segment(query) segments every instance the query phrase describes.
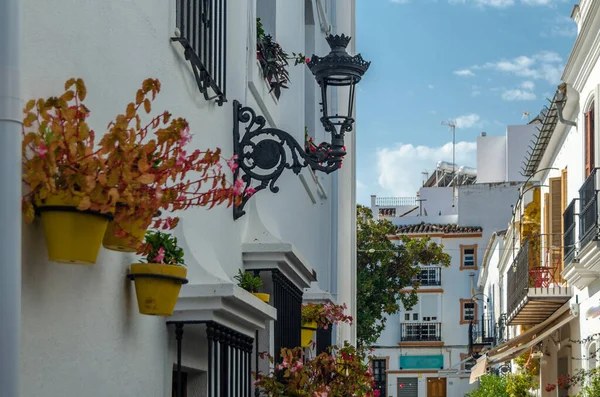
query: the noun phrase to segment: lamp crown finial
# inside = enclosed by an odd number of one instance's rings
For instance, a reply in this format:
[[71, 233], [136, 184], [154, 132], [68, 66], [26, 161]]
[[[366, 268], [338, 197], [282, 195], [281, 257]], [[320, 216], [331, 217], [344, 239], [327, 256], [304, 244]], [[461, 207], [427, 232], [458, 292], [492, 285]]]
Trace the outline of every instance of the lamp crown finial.
[[351, 37], [344, 34], [340, 35], [332, 35], [330, 34], [326, 39], [328, 43], [332, 49], [342, 47], [342, 48], [346, 48], [349, 43], [351, 39]]

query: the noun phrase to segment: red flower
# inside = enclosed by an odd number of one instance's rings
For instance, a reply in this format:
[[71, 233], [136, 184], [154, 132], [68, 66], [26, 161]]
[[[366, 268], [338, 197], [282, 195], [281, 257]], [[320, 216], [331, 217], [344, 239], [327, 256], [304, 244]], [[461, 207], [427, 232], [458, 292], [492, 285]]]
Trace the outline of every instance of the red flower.
[[556, 389], [556, 385], [554, 384], [549, 383], [545, 386], [545, 390], [548, 392], [551, 392], [555, 390]]

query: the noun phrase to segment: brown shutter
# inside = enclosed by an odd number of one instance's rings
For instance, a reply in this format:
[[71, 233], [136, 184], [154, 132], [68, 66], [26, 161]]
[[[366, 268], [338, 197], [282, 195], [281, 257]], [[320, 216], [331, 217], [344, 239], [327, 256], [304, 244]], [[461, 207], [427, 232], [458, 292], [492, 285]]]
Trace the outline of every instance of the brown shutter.
[[[561, 179], [562, 190], [561, 193], [562, 197], [561, 204], [561, 211], [563, 214], [568, 205], [568, 194], [567, 179], [568, 177], [567, 168], [566, 168], [562, 170]], [[564, 231], [564, 226], [563, 229]]]
[[549, 224], [550, 228], [550, 238], [551, 244], [549, 252], [550, 263], [549, 265], [557, 268], [557, 272], [562, 271], [562, 259], [561, 255], [562, 237], [563, 232], [562, 229], [562, 178], [551, 178], [550, 181], [549, 205], [550, 209], [550, 220]]
[[595, 162], [594, 133], [594, 126], [595, 122], [594, 117], [594, 104], [592, 103], [590, 112], [585, 113], [585, 172], [586, 178], [590, 175], [595, 166]]
[[[550, 197], [549, 193], [544, 193], [544, 209], [543, 213], [544, 227], [543, 226], [544, 242], [543, 240], [545, 252], [551, 246], [550, 231], [550, 201], [549, 197]], [[546, 256], [546, 260], [550, 260], [550, 258]]]

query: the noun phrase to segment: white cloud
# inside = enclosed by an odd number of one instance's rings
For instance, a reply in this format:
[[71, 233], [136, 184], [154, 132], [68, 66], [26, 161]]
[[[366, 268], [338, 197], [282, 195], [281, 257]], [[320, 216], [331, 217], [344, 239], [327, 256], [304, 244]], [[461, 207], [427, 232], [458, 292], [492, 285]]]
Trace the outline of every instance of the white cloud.
[[431, 84], [430, 83], [427, 87], [430, 89], [434, 89], [434, 86]]
[[476, 97], [480, 95], [481, 95], [481, 87], [477, 85], [473, 85], [471, 88], [471, 95], [472, 97]]
[[560, 79], [564, 66], [562, 58], [557, 53], [549, 51], [541, 51], [531, 56], [526, 56], [522, 55], [509, 60], [504, 59], [494, 62], [488, 62], [481, 65], [477, 65], [461, 70], [462, 75], [467, 75], [468, 72], [473, 73], [472, 70], [492, 70], [532, 79], [543, 79], [552, 84], [557, 83]]
[[460, 70], [457, 70], [453, 73], [459, 76], [464, 76], [471, 77], [476, 75], [470, 70], [468, 69], [464, 69]]
[[518, 89], [513, 89], [509, 90], [505, 90], [501, 95], [502, 99], [507, 101], [524, 100], [535, 100], [536, 96], [534, 92]]
[[531, 91], [531, 90], [535, 89], [535, 83], [531, 81], [523, 81], [520, 86], [522, 89]]
[[405, 4], [409, 3], [410, 0], [389, 0], [393, 3], [400, 4]]
[[555, 18], [547, 20], [545, 23], [547, 26], [546, 30], [540, 32], [540, 37], [575, 37], [577, 34], [577, 26], [573, 19], [567, 16], [563, 15], [557, 15]]
[[[417, 146], [410, 144], [401, 144], [394, 148], [385, 148], [377, 151], [378, 182], [381, 187], [386, 190], [386, 194], [397, 196], [415, 196], [416, 192], [422, 184], [422, 172], [426, 170], [433, 171], [438, 161], [452, 161], [452, 142], [439, 147]], [[457, 165], [476, 166], [476, 142], [457, 142], [456, 147], [456, 161]]]
[[454, 119], [456, 127], [460, 129], [470, 128], [479, 125], [480, 120], [480, 116], [476, 114], [472, 114], [464, 115], [457, 117]]

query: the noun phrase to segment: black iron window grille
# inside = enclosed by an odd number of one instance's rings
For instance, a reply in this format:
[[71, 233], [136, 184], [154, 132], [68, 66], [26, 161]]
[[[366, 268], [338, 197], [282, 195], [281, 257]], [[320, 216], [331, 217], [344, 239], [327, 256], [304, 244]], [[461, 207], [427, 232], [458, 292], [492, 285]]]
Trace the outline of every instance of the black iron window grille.
[[[212, 321], [201, 323], [205, 324], [208, 353], [208, 364], [207, 379], [208, 397], [250, 397], [252, 380], [251, 367], [251, 358], [253, 347], [253, 338], [252, 338]], [[175, 322], [175, 333], [177, 344], [177, 360], [173, 383], [175, 397], [185, 397], [186, 393], [185, 386], [185, 374], [182, 370], [182, 347], [184, 322]]]
[[495, 340], [494, 333], [495, 328], [493, 318], [489, 315], [482, 315], [479, 323], [475, 323], [474, 320], [471, 320], [469, 326], [469, 341], [470, 345], [489, 344], [491, 345]]
[[463, 313], [464, 319], [466, 321], [471, 321], [475, 320], [475, 303], [473, 302], [467, 302], [462, 304], [464, 305], [463, 309]]
[[441, 323], [425, 322], [423, 323], [401, 323], [401, 341], [441, 341]]
[[475, 265], [475, 252], [474, 248], [465, 248], [463, 252], [463, 266], [466, 267], [474, 267]]
[[316, 332], [316, 353], [317, 355], [328, 351], [328, 349], [332, 344], [332, 329], [330, 326], [328, 329], [318, 328]]
[[203, 94], [206, 100], [215, 100], [220, 107], [226, 101], [226, 64], [227, 60], [226, 53], [227, 29], [227, 0], [176, 0], [176, 23], [179, 30], [179, 36], [171, 39], [180, 43], [183, 47], [186, 60], [190, 62], [199, 91]]
[[441, 267], [422, 267], [420, 273], [413, 280], [419, 282], [421, 286], [441, 286]]
[[576, 243], [576, 238], [575, 234], [576, 228], [576, 223], [575, 219], [576, 213], [576, 206], [578, 199], [573, 199], [563, 214], [564, 233], [563, 240], [563, 250], [564, 262], [565, 266], [569, 264], [573, 259], [575, 255]]
[[579, 190], [580, 202], [580, 212], [579, 219], [581, 248], [598, 235], [598, 196], [599, 186], [597, 178], [598, 178], [598, 168], [595, 168], [591, 173]]
[[375, 389], [380, 391], [380, 396], [387, 396], [386, 391], [387, 382], [386, 365], [386, 359], [376, 359], [372, 361], [373, 374], [373, 378], [375, 385]]
[[274, 294], [274, 306], [277, 311], [277, 319], [274, 324], [274, 351], [276, 360], [280, 360], [280, 352], [281, 348], [293, 348], [301, 345], [301, 321], [302, 291], [297, 287], [282, 273], [278, 270], [272, 270], [272, 275]]

